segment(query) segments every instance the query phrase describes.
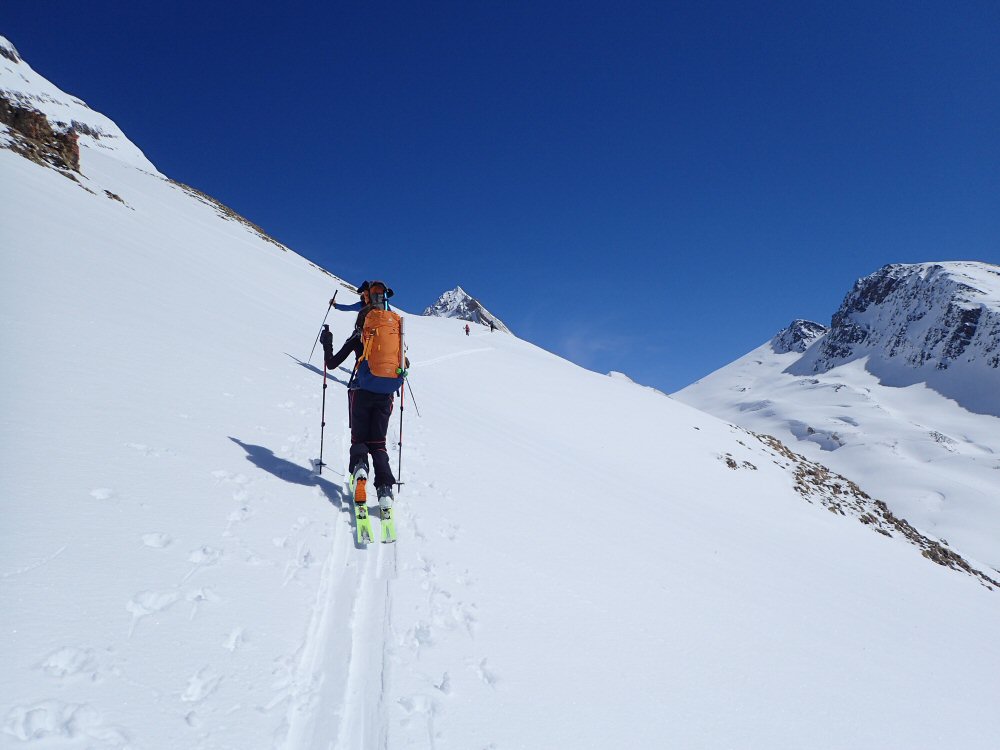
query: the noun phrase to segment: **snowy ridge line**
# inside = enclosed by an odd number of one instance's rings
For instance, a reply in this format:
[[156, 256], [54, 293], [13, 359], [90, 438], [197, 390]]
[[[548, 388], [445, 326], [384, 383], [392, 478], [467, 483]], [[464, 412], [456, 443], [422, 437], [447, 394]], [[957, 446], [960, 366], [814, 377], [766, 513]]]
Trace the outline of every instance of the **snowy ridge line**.
[[867, 368], [884, 382], [901, 386], [922, 382], [970, 411], [1000, 417], [1000, 398], [996, 395], [1000, 379], [1000, 271], [990, 264], [967, 261], [947, 261], [935, 263], [891, 264], [857, 281], [832, 318], [831, 328], [816, 338], [816, 346], [787, 370], [796, 376], [825, 373], [852, 360], [868, 357]]
[[148, 172], [156, 172], [155, 167], [110, 118], [92, 109], [82, 100], [63, 91], [31, 68], [6, 38], [0, 35], [0, 98], [5, 97], [16, 105], [37, 112], [58, 132], [76, 134], [80, 147], [113, 156], [132, 166]]
[[179, 188], [197, 200], [212, 207], [222, 218], [240, 223], [244, 225], [262, 239], [274, 245], [285, 252], [289, 252], [290, 248], [273, 238], [262, 228], [215, 198], [191, 186], [169, 178], [163, 178], [170, 184]]
[[[852, 481], [793, 451], [780, 441], [772, 436], [736, 428], [754, 437], [770, 449], [771, 454], [784, 460], [776, 463], [794, 471], [795, 489], [808, 503], [818, 502], [832, 512], [844, 516], [852, 516], [882, 535], [893, 538], [895, 533], [918, 548], [924, 557], [942, 566], [971, 575], [990, 591], [1000, 589], [1000, 582], [973, 566], [960, 555], [941, 542], [923, 535], [907, 521], [894, 515], [883, 501], [871, 497]], [[756, 468], [745, 464], [740, 465], [731, 457], [726, 457], [726, 463], [731, 469]]]

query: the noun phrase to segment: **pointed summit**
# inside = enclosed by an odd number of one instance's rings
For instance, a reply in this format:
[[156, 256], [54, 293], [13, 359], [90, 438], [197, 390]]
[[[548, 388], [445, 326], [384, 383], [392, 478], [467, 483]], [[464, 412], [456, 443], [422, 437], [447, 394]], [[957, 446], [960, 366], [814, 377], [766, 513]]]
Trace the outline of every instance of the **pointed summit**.
[[794, 352], [801, 353], [811, 346], [817, 339], [827, 333], [828, 329], [822, 325], [805, 319], [796, 319], [787, 327], [774, 336], [771, 343], [774, 352], [780, 354]]
[[487, 326], [492, 322], [498, 330], [508, 333], [512, 333], [508, 327], [498, 318], [487, 310], [478, 300], [470, 295], [459, 286], [452, 290], [445, 292], [436, 302], [423, 311], [422, 315], [450, 318], [455, 318]]

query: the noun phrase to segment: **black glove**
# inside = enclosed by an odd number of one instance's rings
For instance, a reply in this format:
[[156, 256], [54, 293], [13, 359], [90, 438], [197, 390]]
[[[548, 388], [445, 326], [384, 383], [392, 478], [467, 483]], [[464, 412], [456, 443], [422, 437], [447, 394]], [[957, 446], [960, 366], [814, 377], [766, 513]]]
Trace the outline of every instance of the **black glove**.
[[329, 328], [329, 325], [324, 325], [322, 333], [320, 335], [320, 341], [325, 351], [332, 349], [332, 334]]

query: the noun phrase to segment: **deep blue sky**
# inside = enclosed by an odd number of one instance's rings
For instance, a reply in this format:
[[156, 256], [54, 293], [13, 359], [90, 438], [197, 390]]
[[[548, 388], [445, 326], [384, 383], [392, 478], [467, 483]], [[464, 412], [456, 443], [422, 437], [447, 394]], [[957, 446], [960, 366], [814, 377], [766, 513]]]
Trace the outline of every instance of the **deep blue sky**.
[[[415, 313], [459, 283], [524, 337], [597, 371], [619, 370], [666, 391], [677, 389], [759, 345], [796, 316], [827, 322], [854, 280], [886, 263], [953, 259], [1000, 260], [1000, 3], [991, 2], [477, 2], [47, 2], [8, 0], [0, 7], [0, 30], [38, 72], [112, 118], [164, 173], [220, 198], [300, 253], [352, 281], [383, 276], [396, 287], [399, 305]], [[317, 325], [326, 304], [317, 298]]]

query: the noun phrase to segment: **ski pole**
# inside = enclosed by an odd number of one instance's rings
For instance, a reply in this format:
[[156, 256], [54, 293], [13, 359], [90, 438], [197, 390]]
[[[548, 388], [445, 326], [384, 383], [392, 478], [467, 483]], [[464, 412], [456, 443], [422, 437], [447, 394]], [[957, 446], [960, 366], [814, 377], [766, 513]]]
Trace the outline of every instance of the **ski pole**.
[[323, 459], [323, 453], [325, 426], [325, 404], [327, 384], [327, 372], [326, 363], [324, 357], [324, 366], [322, 392], [321, 430], [321, 439], [319, 460], [317, 466], [319, 475], [320, 473], [321, 475], [324, 464]]
[[316, 345], [323, 330], [330, 311], [334, 305], [336, 296], [338, 290], [335, 290], [333, 297], [330, 302], [322, 323], [313, 345], [308, 361], [310, 363], [315, 350]]
[[401, 492], [401, 486], [403, 483], [401, 480], [401, 467], [403, 436], [403, 419], [405, 395], [405, 388], [400, 388], [400, 420], [399, 429], [398, 452], [397, 481], [396, 480], [397, 492]]
[[412, 386], [410, 386], [408, 377], [405, 381], [406, 387], [410, 389], [411, 401], [412, 399], [414, 407], [416, 410], [417, 416], [421, 418], [421, 415], [412, 390]]

